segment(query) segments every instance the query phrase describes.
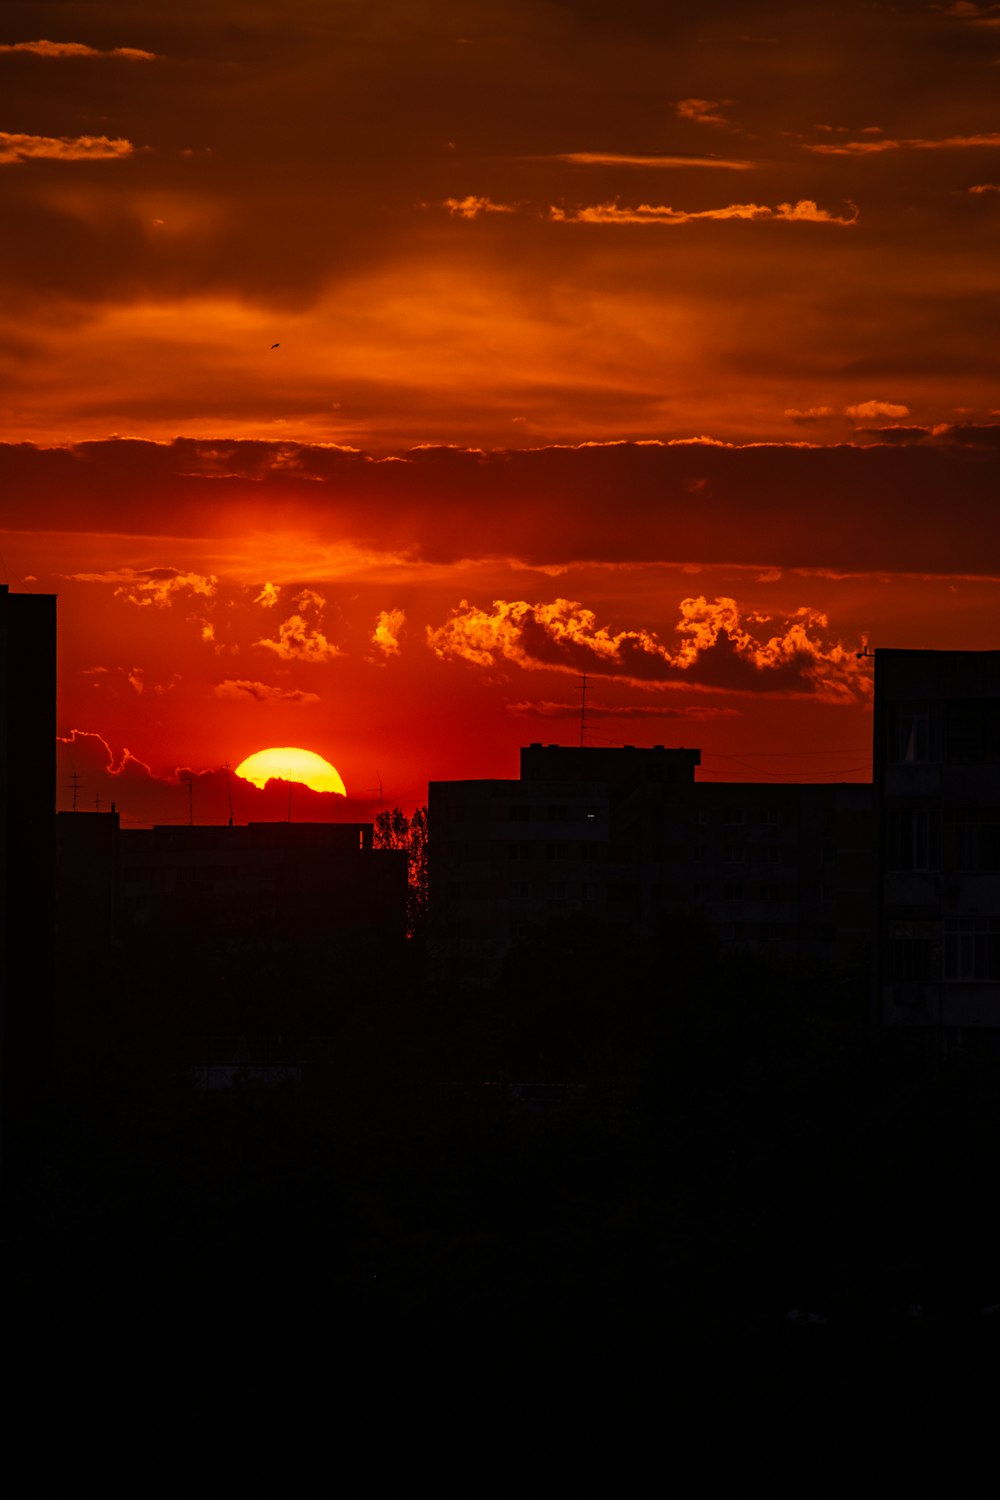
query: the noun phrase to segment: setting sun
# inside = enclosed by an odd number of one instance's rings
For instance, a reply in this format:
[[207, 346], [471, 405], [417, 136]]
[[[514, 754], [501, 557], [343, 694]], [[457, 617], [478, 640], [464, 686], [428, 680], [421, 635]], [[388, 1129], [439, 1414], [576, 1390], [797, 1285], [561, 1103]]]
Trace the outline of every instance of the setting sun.
[[346, 796], [346, 790], [343, 780], [333, 765], [313, 752], [295, 747], [279, 747], [259, 751], [246, 758], [236, 769], [237, 775], [263, 789], [270, 780], [281, 780], [301, 783], [316, 792], [330, 792]]

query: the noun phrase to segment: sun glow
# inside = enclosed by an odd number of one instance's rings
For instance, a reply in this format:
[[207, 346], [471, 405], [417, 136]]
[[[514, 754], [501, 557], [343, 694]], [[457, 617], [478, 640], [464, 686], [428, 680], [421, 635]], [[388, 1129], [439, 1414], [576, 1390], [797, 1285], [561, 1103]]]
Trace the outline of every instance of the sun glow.
[[346, 790], [343, 780], [334, 766], [317, 754], [297, 747], [279, 747], [261, 750], [244, 759], [236, 769], [237, 775], [263, 789], [270, 780], [281, 780], [300, 783], [317, 792], [330, 792], [346, 796]]

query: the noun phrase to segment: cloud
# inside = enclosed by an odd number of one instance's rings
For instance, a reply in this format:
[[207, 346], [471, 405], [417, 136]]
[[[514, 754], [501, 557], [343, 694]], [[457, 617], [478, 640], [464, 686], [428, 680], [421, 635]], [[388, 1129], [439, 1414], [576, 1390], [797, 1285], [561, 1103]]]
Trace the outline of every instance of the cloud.
[[[598, 623], [595, 613], [576, 601], [559, 598], [548, 602], [494, 600], [491, 612], [463, 600], [443, 626], [427, 628], [427, 644], [441, 660], [463, 660], [478, 667], [493, 668], [507, 663], [527, 670], [581, 671], [650, 686], [686, 683], [701, 690], [817, 696], [828, 702], [851, 703], [864, 696], [868, 686], [852, 651], [825, 638], [829, 623], [825, 613], [800, 607], [776, 634], [760, 640], [750, 632], [734, 598], [697, 596], [680, 602], [679, 644], [671, 646], [647, 628], [614, 630]], [[756, 615], [749, 623], [768, 623]]]
[[819, 208], [814, 200], [800, 200], [795, 203], [782, 203], [773, 208], [752, 203], [730, 205], [723, 208], [703, 210], [677, 210], [669, 206], [641, 204], [636, 208], [623, 207], [616, 202], [608, 202], [567, 212], [556, 207], [550, 207], [548, 216], [553, 222], [600, 224], [681, 224], [709, 220], [762, 220], [824, 223], [853, 226], [858, 220], [858, 209], [850, 204], [853, 211], [850, 217], [841, 217]]
[[675, 109], [678, 116], [702, 124], [717, 126], [726, 126], [729, 122], [726, 116], [721, 113], [721, 106], [731, 104], [730, 100], [721, 101], [696, 98], [687, 98], [676, 102]]
[[405, 613], [402, 609], [380, 610], [372, 637], [372, 643], [388, 657], [398, 655], [400, 650], [399, 635], [405, 623]]
[[978, 184], [968, 187], [969, 194], [980, 195], [990, 193], [1000, 193], [1000, 185], [988, 183]]
[[904, 150], [928, 150], [959, 149], [1000, 146], [1000, 132], [987, 132], [962, 136], [958, 135], [941, 138], [882, 139], [836, 143], [805, 143], [803, 149], [816, 154], [858, 156]]
[[[328, 662], [343, 654], [340, 648], [330, 641], [321, 628], [323, 611], [326, 604], [325, 598], [314, 590], [304, 589], [292, 600], [297, 611], [279, 625], [277, 639], [263, 638], [253, 643], [273, 652], [284, 661], [301, 661], [317, 664]], [[306, 616], [311, 613], [316, 617], [311, 623]]]
[[321, 701], [319, 694], [296, 689], [286, 689], [256, 681], [236, 679], [227, 679], [214, 686], [213, 693], [216, 698], [228, 701], [243, 702], [247, 700], [263, 703], [278, 702], [300, 706], [314, 704]]
[[[46, 448], [25, 443], [0, 445], [0, 526], [18, 532], [62, 533], [72, 557], [91, 544], [79, 533], [160, 536], [167, 515], [173, 537], [203, 537], [207, 515], [219, 537], [239, 538], [244, 552], [249, 516], [274, 517], [280, 507], [291, 507], [312, 536], [322, 535], [336, 514], [335, 576], [368, 576], [375, 566], [381, 586], [394, 589], [400, 567], [423, 571], [472, 559], [510, 558], [533, 567], [553, 568], [584, 560], [612, 564], [658, 561], [686, 564], [723, 561], [745, 565], [965, 573], [981, 567], [982, 516], [991, 513], [1000, 487], [1000, 425], [994, 421], [958, 423], [933, 443], [860, 443], [850, 427], [838, 442], [643, 441], [507, 447], [485, 452], [443, 447], [414, 450], [385, 461], [319, 445], [298, 445], [296, 474], [270, 472], [269, 455], [277, 445], [255, 440], [229, 443], [228, 478], [204, 471], [200, 450], [219, 446], [213, 441], [105, 441]], [[275, 563], [271, 541], [248, 553], [238, 601], [262, 624], [250, 601]], [[298, 544], [281, 577], [329, 577], [330, 555], [309, 545], [306, 558]], [[85, 579], [135, 588], [135, 570], [86, 574]], [[198, 571], [200, 577], [227, 565], [210, 553]], [[839, 524], [817, 528], [816, 515], [836, 516]], [[375, 516], [380, 552], [370, 551]], [[389, 596], [372, 600], [371, 619]], [[134, 501], [140, 493], [149, 502], [140, 512]]]
[[557, 154], [540, 159], [583, 165], [614, 165], [644, 168], [713, 168], [729, 170], [749, 170], [757, 164], [749, 160], [733, 158], [723, 158], [710, 154], [664, 153], [623, 153], [583, 151]]
[[462, 199], [451, 197], [444, 200], [443, 206], [447, 208], [451, 215], [471, 220], [487, 214], [510, 214], [516, 212], [515, 206], [496, 203], [487, 197], [469, 195]]
[[50, 159], [68, 161], [87, 161], [120, 159], [132, 155], [135, 149], [132, 143], [126, 139], [102, 136], [50, 137], [12, 133], [0, 131], [0, 165], [33, 159]]
[[81, 43], [40, 40], [10, 44], [0, 44], [0, 54], [9, 53], [31, 54], [46, 58], [116, 58], [128, 61], [147, 61], [156, 60], [156, 54], [140, 49], [125, 47], [106, 49], [97, 49]]
[[870, 400], [843, 408], [844, 414], [856, 420], [870, 420], [878, 417], [895, 418], [904, 418], [910, 415], [909, 408], [904, 405], [875, 400]]
[[932, 7], [943, 9], [947, 15], [979, 26], [994, 27], [1000, 26], [1000, 17], [996, 13], [1000, 8], [995, 4], [985, 5], [976, 3], [972, 0], [953, 0], [953, 3], [940, 7]]
[[824, 420], [834, 415], [834, 408], [827, 406], [818, 406], [804, 409], [790, 408], [785, 409], [784, 416], [797, 423], [808, 424]]
[[152, 569], [139, 571], [127, 568], [101, 573], [81, 573], [69, 575], [73, 581], [89, 583], [115, 583], [114, 597], [141, 607], [154, 606], [160, 608], [170, 607], [177, 596], [187, 594], [194, 596], [213, 597], [217, 590], [217, 578], [213, 575], [204, 576], [194, 572], [181, 572], [173, 568]]
[[262, 587], [258, 595], [254, 598], [253, 603], [258, 604], [265, 608], [270, 608], [275, 606], [278, 602], [280, 590], [276, 586], [269, 582], [265, 582]]

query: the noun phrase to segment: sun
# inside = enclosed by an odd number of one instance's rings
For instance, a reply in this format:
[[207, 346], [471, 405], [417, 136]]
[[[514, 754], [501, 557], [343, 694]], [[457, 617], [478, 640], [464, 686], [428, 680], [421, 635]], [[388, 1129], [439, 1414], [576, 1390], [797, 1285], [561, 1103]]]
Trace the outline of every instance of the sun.
[[262, 750], [250, 755], [236, 769], [236, 774], [263, 789], [271, 779], [300, 783], [317, 792], [330, 792], [346, 796], [345, 784], [335, 767], [321, 756], [305, 749], [294, 747], [277, 747]]

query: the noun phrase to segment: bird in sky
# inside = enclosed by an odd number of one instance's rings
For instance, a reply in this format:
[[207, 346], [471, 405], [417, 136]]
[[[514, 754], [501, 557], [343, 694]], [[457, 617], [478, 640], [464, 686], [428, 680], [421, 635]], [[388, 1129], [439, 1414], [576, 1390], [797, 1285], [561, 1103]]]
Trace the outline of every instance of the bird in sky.
[[276, 342], [276, 343], [272, 344], [271, 349], [274, 349], [280, 347], [280, 344]]

